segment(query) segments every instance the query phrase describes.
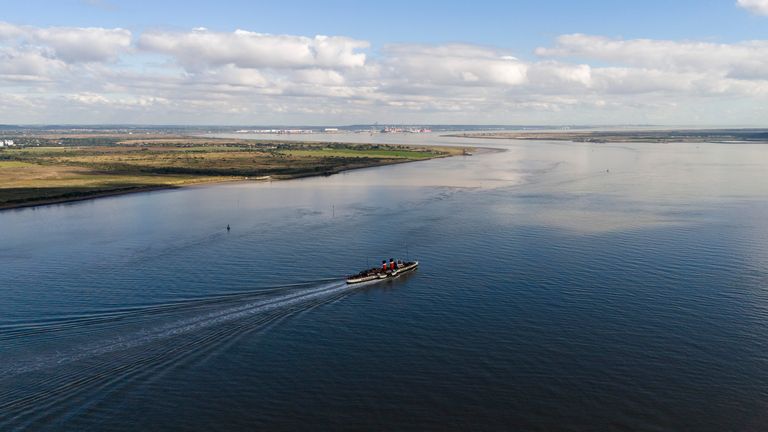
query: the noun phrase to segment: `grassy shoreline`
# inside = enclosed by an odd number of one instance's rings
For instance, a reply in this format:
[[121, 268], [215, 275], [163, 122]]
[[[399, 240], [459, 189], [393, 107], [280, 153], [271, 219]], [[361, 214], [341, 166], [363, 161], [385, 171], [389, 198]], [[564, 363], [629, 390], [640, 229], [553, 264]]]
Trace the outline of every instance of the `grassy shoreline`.
[[[242, 181], [285, 180], [305, 177], [330, 175], [350, 170], [446, 157], [464, 153], [462, 148], [388, 145], [237, 140], [179, 137], [156, 137], [136, 139], [119, 136], [85, 137], [90, 145], [81, 145], [77, 142], [63, 145], [9, 149], [0, 150], [0, 210], [63, 203], [110, 196], [223, 182]], [[56, 140], [47, 135], [45, 139]]]

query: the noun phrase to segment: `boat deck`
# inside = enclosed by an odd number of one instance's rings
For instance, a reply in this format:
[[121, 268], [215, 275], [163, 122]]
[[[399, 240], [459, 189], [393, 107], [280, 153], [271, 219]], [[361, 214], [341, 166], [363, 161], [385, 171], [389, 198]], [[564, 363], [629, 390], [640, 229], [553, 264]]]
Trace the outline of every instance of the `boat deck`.
[[384, 272], [376, 268], [367, 270], [352, 276], [349, 276], [346, 280], [347, 284], [353, 284], [367, 282], [377, 280], [383, 280], [392, 279], [414, 270], [418, 267], [419, 262], [417, 261], [403, 263], [402, 266], [393, 271], [388, 271]]

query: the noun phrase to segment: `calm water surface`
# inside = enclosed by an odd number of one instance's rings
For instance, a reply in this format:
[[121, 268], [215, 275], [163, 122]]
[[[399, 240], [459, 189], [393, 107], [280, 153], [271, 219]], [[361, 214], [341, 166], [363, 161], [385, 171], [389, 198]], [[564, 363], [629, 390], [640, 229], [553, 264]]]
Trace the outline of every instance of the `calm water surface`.
[[[477, 141], [506, 151], [349, 172], [329, 177], [284, 182], [227, 184], [122, 196], [62, 205], [0, 212], [0, 430], [131, 430], [154, 429], [215, 430], [249, 429], [438, 430], [624, 430], [759, 431], [768, 429], [768, 146], [729, 144], [607, 144], [498, 141]], [[383, 259], [408, 255], [423, 262], [418, 272], [394, 282], [348, 287], [342, 277]], [[469, 144], [474, 142], [428, 135], [396, 136], [339, 135], [337, 140]]]

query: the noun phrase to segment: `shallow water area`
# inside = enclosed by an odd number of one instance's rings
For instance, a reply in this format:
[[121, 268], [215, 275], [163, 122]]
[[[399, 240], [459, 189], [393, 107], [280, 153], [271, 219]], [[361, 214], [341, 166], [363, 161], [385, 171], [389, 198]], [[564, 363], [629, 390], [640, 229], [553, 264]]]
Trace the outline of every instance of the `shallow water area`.
[[[476, 146], [501, 150], [290, 181], [209, 185], [0, 212], [0, 430], [265, 429], [269, 430], [326, 429], [723, 430], [761, 430], [768, 419], [768, 144], [606, 144], [446, 138], [435, 134], [385, 135], [337, 134], [336, 141]], [[420, 259], [419, 270], [395, 281], [348, 287], [343, 277], [391, 257]]]

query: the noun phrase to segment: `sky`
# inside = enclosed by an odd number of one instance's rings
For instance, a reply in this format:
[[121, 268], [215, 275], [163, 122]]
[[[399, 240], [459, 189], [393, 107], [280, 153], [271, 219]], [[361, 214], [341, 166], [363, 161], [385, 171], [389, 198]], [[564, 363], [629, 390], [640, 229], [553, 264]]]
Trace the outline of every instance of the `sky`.
[[768, 118], [768, 0], [583, 1], [393, 1], [384, 2], [283, 0], [279, 2], [228, 1], [0, 0], [0, 124], [135, 124], [278, 125], [417, 124], [461, 124], [765, 126]]

